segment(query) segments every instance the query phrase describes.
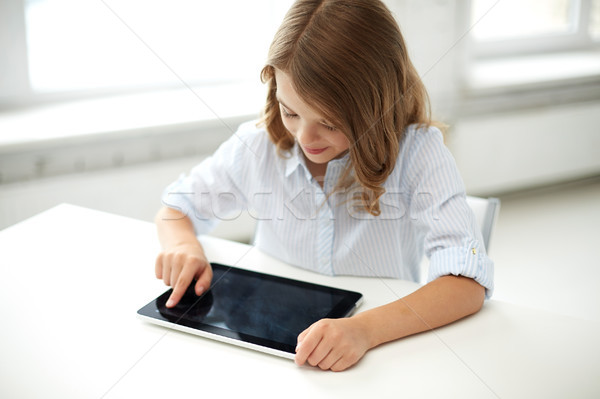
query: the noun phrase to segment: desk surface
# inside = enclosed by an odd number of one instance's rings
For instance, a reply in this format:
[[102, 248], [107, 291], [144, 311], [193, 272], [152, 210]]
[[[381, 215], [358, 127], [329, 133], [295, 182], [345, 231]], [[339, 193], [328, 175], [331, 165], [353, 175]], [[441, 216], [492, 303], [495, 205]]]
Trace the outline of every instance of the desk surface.
[[[136, 310], [167, 288], [153, 276], [154, 262], [159, 246], [153, 224], [68, 205], [61, 205], [0, 232], [0, 306], [2, 317], [0, 332], [0, 397], [110, 398], [159, 397], [228, 397], [341, 397], [345, 398], [388, 397], [533, 398], [600, 397], [600, 324], [547, 313], [492, 300], [476, 315], [442, 328], [387, 344], [370, 351], [356, 366], [342, 373], [323, 372], [309, 367], [298, 367], [292, 361], [148, 324], [136, 318]], [[366, 296], [361, 311], [392, 301], [415, 290], [419, 286], [410, 282], [388, 279], [322, 276], [286, 265], [249, 246], [209, 237], [202, 237], [209, 260], [360, 291]]]

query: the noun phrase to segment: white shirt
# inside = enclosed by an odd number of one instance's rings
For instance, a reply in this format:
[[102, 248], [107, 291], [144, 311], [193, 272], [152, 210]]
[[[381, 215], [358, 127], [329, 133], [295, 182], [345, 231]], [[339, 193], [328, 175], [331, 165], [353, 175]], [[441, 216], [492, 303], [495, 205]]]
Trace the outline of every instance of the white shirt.
[[247, 209], [257, 220], [255, 245], [261, 250], [287, 263], [328, 275], [346, 275], [388, 277], [419, 281], [419, 266], [424, 253], [430, 258], [428, 281], [450, 274], [473, 278], [486, 288], [486, 296], [490, 298], [493, 288], [493, 263], [486, 254], [481, 235], [473, 214], [466, 201], [464, 186], [453, 158], [445, 146], [441, 132], [433, 127], [421, 129], [411, 125], [405, 133], [395, 167], [383, 186], [387, 192], [380, 198], [381, 215], [373, 216], [362, 210], [349, 199], [352, 190], [330, 194], [349, 159], [349, 155], [328, 162], [323, 189], [307, 169], [302, 152], [296, 144], [287, 158], [279, 156], [266, 131], [253, 121], [241, 125], [236, 133], [219, 147], [217, 151], [165, 190], [162, 201], [165, 205], [181, 211], [191, 219], [198, 235], [208, 233], [220, 219], [230, 219]]

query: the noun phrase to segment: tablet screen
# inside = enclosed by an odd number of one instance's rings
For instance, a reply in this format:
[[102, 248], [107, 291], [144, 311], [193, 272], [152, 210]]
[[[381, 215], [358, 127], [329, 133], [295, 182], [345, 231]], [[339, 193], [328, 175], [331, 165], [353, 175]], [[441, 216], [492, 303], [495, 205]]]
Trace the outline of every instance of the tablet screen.
[[211, 263], [214, 274], [210, 290], [199, 297], [195, 295], [193, 283], [188, 289], [181, 301], [174, 308], [168, 308], [164, 305], [173, 290], [169, 290], [137, 312], [141, 315], [232, 339], [250, 343], [294, 354], [298, 335], [311, 324], [323, 318], [343, 318], [353, 311], [362, 297], [360, 293], [294, 280], [219, 264]]

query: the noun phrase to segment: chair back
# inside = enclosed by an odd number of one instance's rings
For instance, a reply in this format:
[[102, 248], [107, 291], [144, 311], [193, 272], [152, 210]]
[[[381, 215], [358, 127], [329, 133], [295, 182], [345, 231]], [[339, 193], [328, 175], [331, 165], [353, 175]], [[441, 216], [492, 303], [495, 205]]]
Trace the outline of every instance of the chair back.
[[473, 211], [478, 225], [480, 228], [483, 238], [486, 250], [489, 254], [491, 236], [496, 222], [500, 207], [500, 200], [497, 198], [484, 198], [471, 196], [467, 196], [467, 202]]

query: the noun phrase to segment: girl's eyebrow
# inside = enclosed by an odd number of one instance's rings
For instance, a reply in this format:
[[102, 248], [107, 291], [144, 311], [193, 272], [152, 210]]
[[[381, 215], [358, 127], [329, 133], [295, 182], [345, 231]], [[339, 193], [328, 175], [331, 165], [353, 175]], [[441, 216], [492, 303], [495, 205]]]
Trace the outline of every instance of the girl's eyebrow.
[[286, 108], [291, 111], [291, 108], [286, 105], [280, 98], [277, 94], [276, 96], [276, 100], [282, 105]]

